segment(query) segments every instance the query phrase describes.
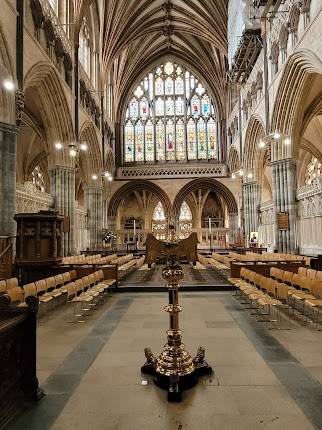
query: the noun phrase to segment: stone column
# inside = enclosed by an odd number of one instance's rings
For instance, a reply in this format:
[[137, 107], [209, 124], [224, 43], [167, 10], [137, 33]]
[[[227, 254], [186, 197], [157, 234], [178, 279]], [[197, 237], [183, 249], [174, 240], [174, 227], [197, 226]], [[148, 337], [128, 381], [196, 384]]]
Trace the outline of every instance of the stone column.
[[6, 236], [13, 237], [16, 233], [16, 224], [14, 220], [14, 216], [16, 211], [16, 153], [17, 131], [17, 126], [3, 123], [0, 122], [0, 236]]
[[244, 220], [244, 227], [246, 239], [248, 242], [250, 237], [250, 233], [258, 231], [258, 212], [260, 201], [260, 185], [256, 182], [249, 182], [243, 184], [243, 198]]
[[88, 212], [88, 222], [89, 230], [88, 245], [90, 249], [94, 249], [101, 244], [101, 239], [100, 234], [103, 227], [103, 198], [102, 187], [96, 186], [90, 186], [84, 189], [84, 197], [85, 207]]
[[[275, 234], [275, 240], [276, 246], [279, 252], [292, 253], [296, 252], [296, 181], [296, 164], [292, 159], [288, 158], [288, 159], [277, 160], [272, 162], [272, 179], [273, 193], [274, 213], [276, 229]], [[287, 212], [289, 219], [289, 226], [288, 230], [279, 230], [277, 220], [277, 215], [281, 212]]]
[[54, 198], [56, 210], [62, 215], [69, 218], [70, 222], [70, 232], [64, 234], [64, 238], [62, 244], [63, 255], [75, 255], [75, 167], [57, 166], [50, 170], [51, 182], [51, 192]]
[[229, 243], [232, 244], [236, 243], [238, 230], [238, 213], [229, 213]]

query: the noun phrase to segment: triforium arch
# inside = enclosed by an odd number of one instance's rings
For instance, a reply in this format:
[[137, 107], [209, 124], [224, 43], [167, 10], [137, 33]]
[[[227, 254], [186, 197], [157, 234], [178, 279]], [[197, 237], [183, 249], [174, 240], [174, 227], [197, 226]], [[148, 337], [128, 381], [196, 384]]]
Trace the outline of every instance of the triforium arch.
[[37, 100], [37, 107], [41, 114], [41, 118], [47, 133], [47, 140], [49, 144], [51, 158], [49, 163], [52, 165], [59, 164], [64, 165], [69, 163], [69, 156], [63, 151], [54, 151], [54, 143], [57, 141], [69, 143], [75, 141], [75, 137], [71, 115], [71, 102], [68, 101], [63, 82], [56, 69], [48, 63], [39, 62], [32, 67], [27, 73], [25, 77], [25, 97], [27, 102], [29, 97]]
[[244, 150], [243, 161], [244, 174], [258, 181], [262, 173], [263, 161], [263, 155], [264, 151], [260, 147], [259, 143], [263, 139], [265, 135], [265, 131], [263, 123], [259, 117], [252, 116], [249, 121], [246, 133]]
[[236, 200], [234, 196], [230, 190], [224, 185], [215, 179], [210, 179], [206, 178], [204, 179], [197, 179], [190, 182], [183, 187], [178, 193], [175, 199], [173, 207], [174, 215], [177, 216], [179, 215], [182, 204], [191, 193], [198, 190], [210, 190], [220, 195], [227, 206], [228, 214], [238, 214], [238, 208]]
[[237, 172], [241, 167], [240, 162], [240, 158], [238, 150], [233, 146], [231, 146], [229, 150], [228, 157], [228, 164], [230, 172]]
[[162, 204], [164, 208], [166, 215], [170, 216], [172, 213], [172, 207], [171, 202], [169, 198], [163, 190], [155, 184], [149, 181], [141, 180], [134, 180], [127, 183], [114, 193], [109, 204], [107, 216], [112, 218], [117, 216], [117, 212], [119, 207], [121, 203], [124, 199], [128, 195], [135, 192], [139, 192], [145, 190], [156, 196], [157, 198]]
[[286, 65], [279, 85], [271, 121], [271, 132], [273, 133], [277, 131], [291, 138], [292, 142], [292, 154], [297, 158], [299, 146], [298, 145], [301, 132], [306, 100], [310, 91], [315, 76], [322, 74], [322, 62], [310, 49], [304, 50], [299, 50], [290, 57]]
[[101, 146], [98, 133], [96, 128], [91, 121], [86, 121], [83, 125], [80, 131], [80, 142], [86, 142], [88, 146], [88, 149], [80, 159], [83, 167], [84, 179], [87, 184], [91, 183], [92, 175], [102, 171], [103, 169]]

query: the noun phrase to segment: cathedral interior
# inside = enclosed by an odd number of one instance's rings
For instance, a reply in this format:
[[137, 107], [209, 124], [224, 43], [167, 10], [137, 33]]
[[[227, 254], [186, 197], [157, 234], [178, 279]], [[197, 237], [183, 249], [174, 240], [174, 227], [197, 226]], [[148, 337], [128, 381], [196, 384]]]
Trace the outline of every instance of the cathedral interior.
[[322, 1], [316, 0], [1, 0], [0, 32], [0, 430], [183, 430], [322, 429]]

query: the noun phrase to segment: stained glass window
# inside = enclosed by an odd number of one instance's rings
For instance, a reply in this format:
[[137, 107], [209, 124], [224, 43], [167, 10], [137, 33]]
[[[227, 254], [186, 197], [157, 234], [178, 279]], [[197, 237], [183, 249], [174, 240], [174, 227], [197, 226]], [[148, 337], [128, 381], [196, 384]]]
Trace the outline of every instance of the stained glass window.
[[133, 162], [134, 160], [134, 129], [133, 124], [129, 121], [128, 121], [125, 127], [125, 143], [126, 141], [125, 150], [125, 159], [129, 162]]
[[192, 214], [190, 208], [186, 202], [184, 201], [181, 207], [179, 218], [180, 221], [191, 221], [192, 219]]
[[195, 122], [192, 118], [188, 121], [187, 130], [187, 142], [188, 158], [189, 160], [193, 160], [197, 158], [196, 147], [196, 127]]
[[206, 125], [204, 119], [200, 118], [197, 124], [197, 128], [198, 148], [198, 158], [201, 159], [206, 159], [207, 157], [207, 146], [206, 129]]
[[145, 126], [145, 157], [146, 161], [154, 161], [154, 128], [153, 124], [151, 120], [148, 120]]
[[137, 118], [138, 116], [138, 102], [135, 98], [131, 100], [129, 108], [130, 117], [133, 118]]
[[144, 143], [143, 127], [143, 123], [140, 121], [136, 124], [135, 129], [135, 155], [136, 161], [140, 161], [138, 162], [144, 161], [144, 148], [143, 141]]
[[185, 160], [186, 156], [185, 145], [184, 132], [185, 128], [184, 123], [182, 119], [181, 119], [177, 121], [176, 126], [176, 146], [177, 156], [177, 160]]
[[178, 97], [177, 101], [176, 99], [176, 116], [180, 116], [184, 115], [184, 102], [182, 98], [181, 97]]
[[156, 128], [156, 155], [157, 161], [160, 161], [165, 160], [165, 149], [164, 145], [165, 141], [165, 129], [163, 120], [159, 120], [157, 123]]
[[138, 82], [127, 106], [124, 123], [124, 161], [128, 163], [139, 162], [160, 162], [164, 163], [168, 161], [205, 160], [217, 159], [217, 123], [214, 106], [205, 86], [197, 77], [183, 66], [170, 61], [156, 67], [139, 82]]
[[166, 115], [169, 116], [169, 115], [172, 116], [174, 115], [174, 99], [170, 97], [168, 97], [166, 101]]
[[208, 158], [211, 159], [216, 159], [217, 157], [217, 129], [216, 122], [212, 118], [208, 121], [207, 125], [208, 145]]
[[141, 99], [140, 104], [140, 116], [143, 118], [147, 118], [149, 115], [149, 111], [148, 102], [146, 98], [145, 97]]
[[163, 206], [161, 202], [159, 202], [156, 207], [154, 211], [153, 220], [158, 221], [165, 221], [166, 219], [164, 210]]
[[167, 121], [166, 128], [166, 154], [167, 160], [175, 160], [175, 149], [174, 136], [175, 138], [174, 131], [174, 123], [172, 119]]

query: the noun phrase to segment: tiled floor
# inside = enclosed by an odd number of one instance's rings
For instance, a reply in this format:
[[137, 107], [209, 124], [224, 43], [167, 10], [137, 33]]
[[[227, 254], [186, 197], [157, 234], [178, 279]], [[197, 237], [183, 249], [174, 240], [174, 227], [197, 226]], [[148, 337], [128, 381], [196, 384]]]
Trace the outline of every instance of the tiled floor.
[[[148, 344], [156, 354], [165, 344], [168, 325], [168, 315], [162, 310], [167, 301], [167, 292], [163, 294], [123, 294], [113, 296], [86, 324], [71, 324], [64, 321], [64, 311], [58, 312], [39, 326], [39, 376], [47, 395], [37, 406], [27, 411], [11, 425], [11, 429], [94, 430], [166, 430], [287, 429], [304, 430], [322, 427], [320, 420], [322, 361], [321, 333], [294, 323], [291, 331], [267, 331], [243, 310], [230, 293], [181, 293], [180, 301], [184, 308], [180, 316], [184, 343], [193, 355], [199, 345], [205, 346], [207, 353], [206, 359], [214, 369], [214, 375], [202, 379], [197, 387], [185, 393], [181, 404], [168, 404], [165, 392], [154, 386], [151, 378], [140, 374], [140, 367], [144, 361], [143, 349]], [[141, 385], [142, 379], [148, 379], [150, 383], [146, 386]]]

